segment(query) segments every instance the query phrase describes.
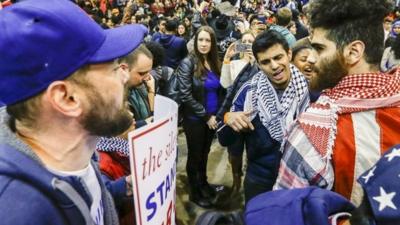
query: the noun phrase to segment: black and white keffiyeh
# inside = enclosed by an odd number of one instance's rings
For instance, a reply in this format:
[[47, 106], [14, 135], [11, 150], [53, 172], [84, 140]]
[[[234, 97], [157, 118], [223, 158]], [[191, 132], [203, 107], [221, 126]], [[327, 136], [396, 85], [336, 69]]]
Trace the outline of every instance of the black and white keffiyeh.
[[108, 152], [116, 152], [123, 156], [129, 157], [129, 148], [128, 141], [125, 139], [117, 137], [101, 137], [99, 141], [96, 145], [96, 149], [97, 151]]
[[287, 88], [285, 90], [280, 100], [279, 99], [275, 89], [264, 72], [261, 71], [254, 75], [250, 83], [250, 89], [246, 96], [244, 108], [245, 111], [251, 111], [250, 119], [253, 120], [256, 116], [258, 114], [262, 123], [268, 131], [273, 139], [282, 142], [283, 139], [290, 125], [299, 114], [305, 111], [305, 110], [309, 105], [309, 96], [308, 83], [304, 76], [294, 65], [290, 65], [291, 78]]

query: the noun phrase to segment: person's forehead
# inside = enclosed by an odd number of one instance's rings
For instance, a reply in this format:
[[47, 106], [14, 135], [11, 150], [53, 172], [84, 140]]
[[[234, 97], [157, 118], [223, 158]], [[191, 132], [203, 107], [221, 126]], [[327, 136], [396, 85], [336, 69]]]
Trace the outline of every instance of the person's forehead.
[[335, 45], [335, 43], [327, 38], [327, 30], [326, 30], [322, 28], [314, 28], [310, 40], [311, 44], [314, 45], [316, 44], [321, 45], [327, 46], [328, 45]]
[[203, 30], [202, 32], [201, 30], [198, 36], [200, 38], [210, 38], [210, 34], [206, 31]]
[[311, 49], [309, 48], [305, 48], [298, 51], [300, 52], [297, 53], [295, 57], [298, 57], [307, 56], [311, 53]]
[[249, 33], [245, 34], [242, 36], [242, 39], [253, 39], [254, 40], [255, 39], [253, 35]]
[[140, 63], [137, 63], [133, 68], [132, 66], [132, 71], [139, 73], [146, 73], [151, 71], [152, 67], [152, 60], [148, 58], [143, 58], [141, 62], [140, 60]]
[[269, 59], [273, 58], [278, 55], [281, 54], [287, 54], [287, 53], [284, 49], [282, 45], [277, 43], [278, 44], [275, 44], [269, 48], [265, 50], [258, 53], [258, 57], [260, 61]]
[[152, 61], [152, 58], [143, 53], [139, 53], [141, 54], [138, 54], [137, 61], [138, 62], [137, 65], [140, 65], [144, 63], [142, 62], [147, 62]]

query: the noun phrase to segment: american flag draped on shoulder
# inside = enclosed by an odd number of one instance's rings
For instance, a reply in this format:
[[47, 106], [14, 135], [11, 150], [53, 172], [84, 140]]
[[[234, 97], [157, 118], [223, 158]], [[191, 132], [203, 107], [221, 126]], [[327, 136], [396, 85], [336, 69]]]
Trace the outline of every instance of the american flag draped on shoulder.
[[[384, 151], [381, 147], [390, 144], [394, 139], [382, 140], [388, 136], [395, 136], [399, 134], [389, 135], [385, 134], [385, 129], [393, 131], [393, 126], [399, 127], [400, 99], [400, 70], [394, 70], [389, 73], [378, 73], [356, 74], [344, 77], [334, 88], [324, 91], [316, 103], [311, 105], [306, 112], [301, 115], [291, 131], [286, 142], [277, 180], [274, 189], [303, 187], [314, 185], [328, 189], [333, 189], [335, 179], [335, 188], [340, 178], [336, 176], [332, 164], [333, 150], [341, 150], [349, 157], [354, 157], [350, 153], [356, 155], [353, 164], [344, 169], [344, 173], [355, 173], [349, 175], [350, 179], [347, 189], [353, 195], [353, 190], [358, 189], [355, 202], [352, 196], [346, 196], [356, 204], [362, 197], [362, 191], [360, 186], [356, 181], [357, 177], [376, 162]], [[367, 113], [366, 117], [372, 124], [376, 124], [376, 128], [366, 127], [366, 132], [373, 133], [371, 140], [362, 140], [361, 144], [356, 142], [352, 153], [351, 149], [339, 149], [337, 123], [339, 117], [343, 118], [349, 115], [351, 120], [356, 114], [361, 115]], [[347, 141], [357, 141], [357, 132], [364, 132], [362, 125], [361, 129], [350, 127], [346, 130], [341, 128], [340, 139]], [[396, 113], [393, 120], [397, 123], [389, 124], [385, 121], [378, 123], [379, 110], [384, 111], [389, 109]], [[356, 161], [359, 154], [370, 154], [371, 150], [378, 152], [372, 157], [368, 155], [362, 159], [365, 161]]]
[[373, 216], [377, 224], [400, 224], [400, 145], [396, 145], [387, 152], [385, 154], [377, 163], [377, 164], [363, 174], [357, 181], [361, 184], [365, 192], [372, 210]]
[[[354, 207], [349, 201], [342, 196], [336, 193], [314, 187], [309, 187], [287, 190], [281, 190], [260, 194], [249, 201], [246, 207], [245, 220], [247, 225], [269, 224], [270, 225], [290, 225], [294, 224], [299, 225], [329, 225], [333, 225], [342, 224], [343, 219], [348, 219]], [[372, 210], [372, 215], [360, 215], [364, 218], [370, 218], [371, 224], [381, 224], [390, 225], [400, 224], [400, 156], [400, 145], [396, 145], [389, 150], [374, 166], [361, 175], [358, 181], [362, 186]]]
[[309, 138], [313, 145], [322, 156], [329, 158], [332, 153], [332, 149], [336, 135], [336, 126], [338, 115], [359, 112], [385, 107], [400, 106], [400, 70], [395, 71], [391, 71], [395, 74], [375, 73], [360, 74], [347, 76], [337, 85], [331, 89], [325, 90], [315, 104], [311, 106], [309, 110], [300, 116], [299, 120], [299, 124]]

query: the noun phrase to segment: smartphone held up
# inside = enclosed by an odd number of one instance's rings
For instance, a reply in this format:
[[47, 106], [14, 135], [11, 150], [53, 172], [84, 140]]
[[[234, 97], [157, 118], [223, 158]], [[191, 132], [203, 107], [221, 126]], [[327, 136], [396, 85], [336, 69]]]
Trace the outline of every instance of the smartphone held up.
[[248, 52], [250, 51], [251, 53], [252, 49], [252, 45], [251, 44], [237, 43], [235, 47], [235, 52], [239, 52], [239, 53], [244, 52]]

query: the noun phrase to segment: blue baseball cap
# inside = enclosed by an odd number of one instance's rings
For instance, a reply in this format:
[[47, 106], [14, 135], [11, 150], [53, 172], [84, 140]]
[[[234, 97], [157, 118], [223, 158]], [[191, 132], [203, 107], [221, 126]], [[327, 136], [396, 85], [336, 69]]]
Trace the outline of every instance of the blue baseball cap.
[[147, 28], [142, 25], [128, 25], [108, 30], [104, 30], [80, 8], [69, 0], [26, 0], [13, 5], [0, 11], [0, 101], [7, 105], [11, 105], [20, 102], [38, 94], [47, 88], [50, 83], [57, 80], [63, 80], [85, 65], [111, 61], [128, 54], [141, 44], [147, 32]]

